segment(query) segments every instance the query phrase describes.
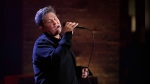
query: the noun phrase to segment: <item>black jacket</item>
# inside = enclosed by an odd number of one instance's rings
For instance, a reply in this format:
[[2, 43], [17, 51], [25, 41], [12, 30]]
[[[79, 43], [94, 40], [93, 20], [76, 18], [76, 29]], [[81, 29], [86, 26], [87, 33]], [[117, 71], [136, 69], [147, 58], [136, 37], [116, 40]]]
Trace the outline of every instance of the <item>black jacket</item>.
[[76, 73], [80, 70], [76, 68], [76, 66], [75, 55], [73, 53], [71, 49], [72, 41], [71, 43], [72, 36], [72, 32], [68, 32], [63, 35], [61, 40], [55, 38], [50, 36], [51, 35], [46, 34], [46, 33], [40, 36], [36, 41], [34, 45], [33, 54], [32, 59], [33, 57], [33, 67], [35, 79], [35, 84], [78, 84], [77, 81], [77, 73], [79, 77], [81, 73], [82, 72]]

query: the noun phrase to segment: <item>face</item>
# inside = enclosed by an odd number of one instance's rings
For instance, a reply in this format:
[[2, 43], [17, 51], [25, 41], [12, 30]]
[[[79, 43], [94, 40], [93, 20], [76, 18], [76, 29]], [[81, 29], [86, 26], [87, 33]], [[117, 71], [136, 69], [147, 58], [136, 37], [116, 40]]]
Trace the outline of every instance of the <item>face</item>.
[[56, 36], [60, 34], [62, 28], [61, 27], [60, 21], [59, 20], [56, 15], [52, 12], [48, 13], [44, 16], [43, 20], [44, 26], [44, 27], [41, 28], [43, 32], [45, 32], [51, 35]]

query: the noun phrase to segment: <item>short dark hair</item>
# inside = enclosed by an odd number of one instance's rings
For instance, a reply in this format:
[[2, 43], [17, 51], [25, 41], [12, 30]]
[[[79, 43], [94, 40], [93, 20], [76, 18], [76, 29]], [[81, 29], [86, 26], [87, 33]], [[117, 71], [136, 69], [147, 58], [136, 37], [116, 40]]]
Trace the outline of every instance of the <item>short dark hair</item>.
[[47, 13], [52, 12], [56, 14], [56, 13], [53, 7], [49, 6], [42, 8], [39, 10], [37, 12], [35, 16], [35, 21], [38, 26], [43, 26], [43, 18]]

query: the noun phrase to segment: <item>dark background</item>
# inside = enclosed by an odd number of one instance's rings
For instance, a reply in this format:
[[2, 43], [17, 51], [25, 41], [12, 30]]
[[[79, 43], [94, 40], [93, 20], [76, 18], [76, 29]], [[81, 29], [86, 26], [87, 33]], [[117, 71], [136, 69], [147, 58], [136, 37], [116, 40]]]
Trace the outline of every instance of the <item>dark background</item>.
[[[5, 77], [9, 76], [26, 75], [33, 75], [32, 64], [32, 50], [34, 42], [41, 33], [34, 22], [34, 18], [36, 11], [45, 6], [51, 5], [55, 8], [59, 18], [60, 18], [61, 22], [72, 21], [78, 22], [79, 24], [84, 26], [92, 30], [95, 36], [95, 44], [94, 51], [90, 65], [90, 68], [95, 77], [98, 79], [98, 84], [145, 84], [146, 80], [146, 75], [148, 70], [143, 66], [148, 64], [149, 48], [148, 44], [150, 40], [149, 33], [150, 27], [149, 23], [150, 17], [144, 15], [149, 13], [149, 5], [148, 7], [149, 2], [148, 0], [144, 1], [145, 0], [137, 0], [134, 2], [135, 6], [136, 24], [136, 31], [131, 33], [131, 17], [129, 14], [129, 0], [91, 0], [61, 0], [63, 1], [57, 0], [1, 0], [1, 13], [0, 11], [1, 21], [0, 42], [1, 46], [0, 64], [0, 84], [4, 84]], [[77, 57], [77, 65], [87, 66], [89, 58], [91, 52], [92, 38], [90, 32], [83, 30], [75, 29], [73, 40], [73, 48]], [[146, 17], [149, 20], [145, 20]], [[147, 44], [145, 47], [145, 41]]]

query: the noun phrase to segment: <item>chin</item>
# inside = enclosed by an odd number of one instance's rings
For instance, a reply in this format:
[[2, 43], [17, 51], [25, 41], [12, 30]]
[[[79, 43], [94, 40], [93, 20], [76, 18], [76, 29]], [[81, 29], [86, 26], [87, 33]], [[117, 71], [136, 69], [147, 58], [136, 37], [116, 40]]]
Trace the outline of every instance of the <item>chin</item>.
[[60, 28], [57, 32], [59, 35], [61, 33], [61, 29]]
[[55, 34], [56, 35], [60, 34], [62, 32], [60, 31], [56, 31]]

